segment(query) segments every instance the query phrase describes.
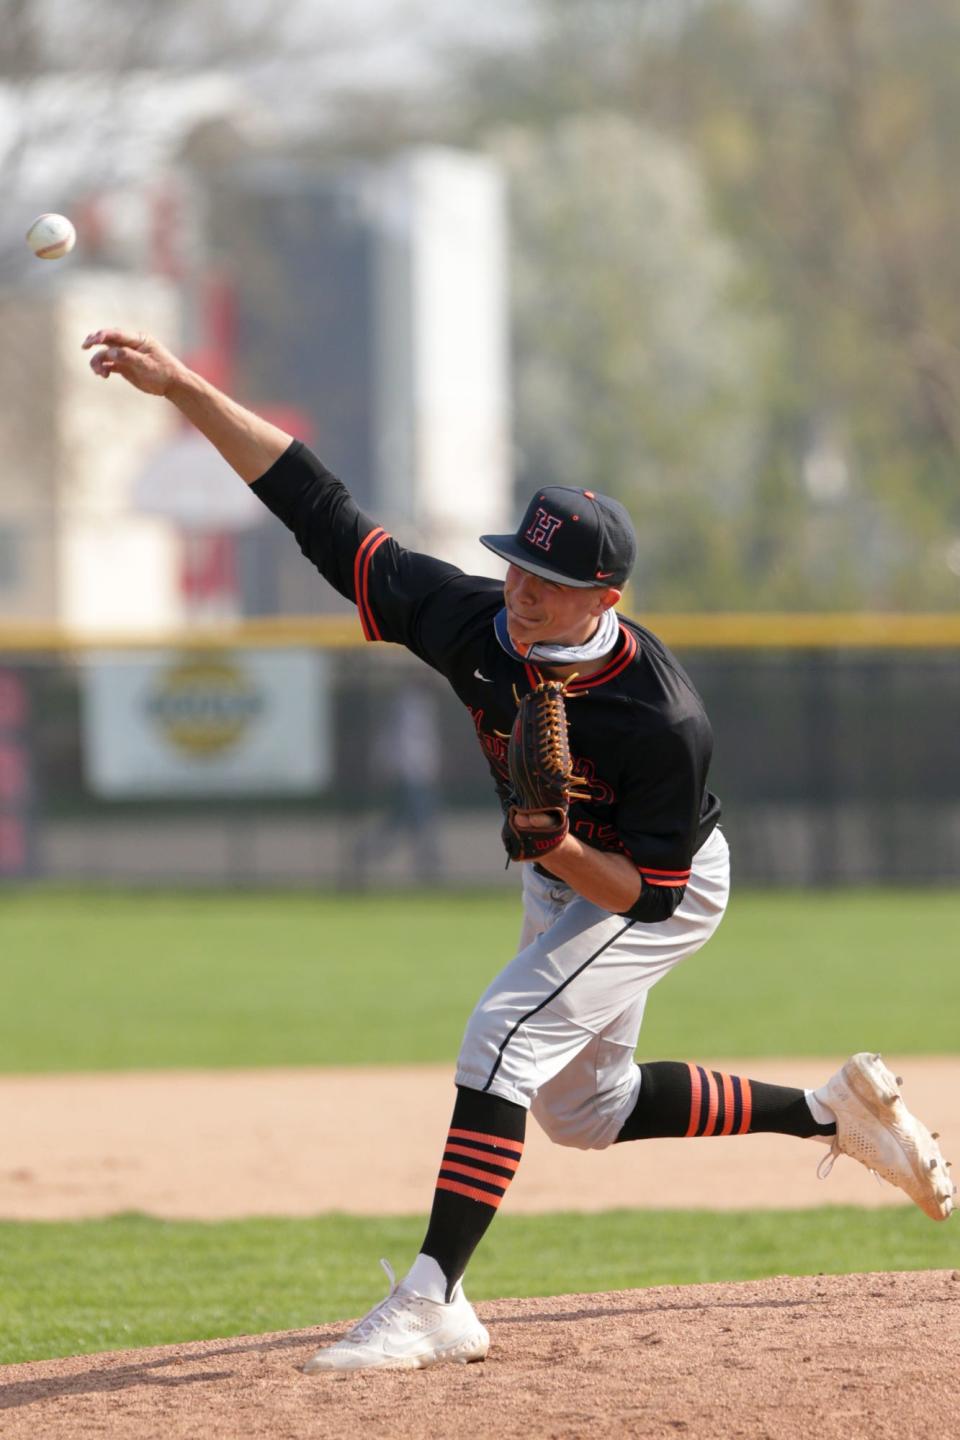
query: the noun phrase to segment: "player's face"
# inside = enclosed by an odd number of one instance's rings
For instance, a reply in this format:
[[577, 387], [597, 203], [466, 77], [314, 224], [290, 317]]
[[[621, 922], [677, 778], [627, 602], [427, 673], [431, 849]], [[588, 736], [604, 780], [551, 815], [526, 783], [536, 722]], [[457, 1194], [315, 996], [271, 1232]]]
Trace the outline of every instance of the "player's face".
[[507, 628], [512, 642], [527, 646], [537, 643], [582, 644], [593, 634], [602, 613], [620, 599], [620, 592], [611, 588], [587, 589], [562, 585], [540, 577], [511, 564], [505, 580], [504, 593], [507, 615]]

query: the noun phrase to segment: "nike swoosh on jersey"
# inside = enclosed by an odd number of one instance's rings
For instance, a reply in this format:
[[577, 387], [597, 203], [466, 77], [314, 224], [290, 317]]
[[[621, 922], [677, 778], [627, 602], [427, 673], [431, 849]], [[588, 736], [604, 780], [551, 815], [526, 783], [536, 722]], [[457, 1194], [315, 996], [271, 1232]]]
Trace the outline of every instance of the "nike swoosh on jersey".
[[474, 676], [485, 683], [493, 683], [492, 679], [485, 676], [481, 673], [479, 669], [475, 669]]

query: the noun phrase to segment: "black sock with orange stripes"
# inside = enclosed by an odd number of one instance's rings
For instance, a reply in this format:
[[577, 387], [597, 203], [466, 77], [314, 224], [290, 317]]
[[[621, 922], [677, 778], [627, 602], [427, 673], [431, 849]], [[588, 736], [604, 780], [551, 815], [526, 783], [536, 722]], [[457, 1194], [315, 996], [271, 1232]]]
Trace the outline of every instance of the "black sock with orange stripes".
[[459, 1087], [439, 1174], [428, 1229], [420, 1251], [436, 1260], [447, 1279], [447, 1300], [492, 1220], [521, 1159], [527, 1114], [525, 1107], [490, 1094]]
[[670, 1061], [640, 1064], [641, 1086], [636, 1106], [619, 1133], [616, 1143], [642, 1138], [712, 1136], [767, 1132], [790, 1134], [802, 1138], [835, 1134], [835, 1124], [823, 1125], [814, 1120], [803, 1089], [780, 1086], [706, 1069], [699, 1065]]

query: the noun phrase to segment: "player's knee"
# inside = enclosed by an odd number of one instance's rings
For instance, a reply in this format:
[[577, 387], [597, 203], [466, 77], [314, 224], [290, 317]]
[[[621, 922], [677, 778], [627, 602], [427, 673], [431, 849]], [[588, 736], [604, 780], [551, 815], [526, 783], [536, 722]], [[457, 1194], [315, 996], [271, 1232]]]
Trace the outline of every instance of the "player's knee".
[[553, 1108], [540, 1102], [539, 1097], [532, 1106], [532, 1112], [540, 1126], [551, 1141], [562, 1146], [584, 1150], [602, 1149], [612, 1144], [614, 1138], [608, 1118], [598, 1114], [592, 1102], [573, 1108]]
[[554, 1143], [584, 1150], [602, 1150], [614, 1144], [628, 1115], [634, 1107], [640, 1083], [640, 1070], [632, 1064], [616, 1081], [595, 1090], [586, 1085], [576, 1086], [565, 1085], [563, 1075], [540, 1091], [533, 1102], [532, 1113], [544, 1131]]

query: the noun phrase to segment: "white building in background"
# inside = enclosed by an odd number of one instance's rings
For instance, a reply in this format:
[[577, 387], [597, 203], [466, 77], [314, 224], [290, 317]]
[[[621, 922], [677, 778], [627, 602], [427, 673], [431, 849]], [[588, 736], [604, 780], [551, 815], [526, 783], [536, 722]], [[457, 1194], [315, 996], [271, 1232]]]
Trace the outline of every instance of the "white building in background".
[[[209, 172], [202, 186], [210, 254], [242, 278], [227, 303], [226, 331], [239, 339], [232, 369], [236, 389], [270, 414], [277, 404], [293, 412], [287, 428], [303, 420], [304, 434], [365, 510], [402, 540], [479, 573], [497, 573], [496, 564], [475, 539], [480, 531], [508, 527], [512, 510], [506, 212], [503, 181], [497, 163], [481, 155], [436, 146], [403, 150], [386, 161], [332, 167], [255, 156]], [[342, 608], [338, 596], [317, 585], [315, 572], [274, 535], [245, 540], [246, 573], [259, 569], [262, 593], [245, 597], [253, 607], [294, 613]]]
[[377, 237], [377, 306], [375, 312], [375, 499], [391, 521], [412, 523], [424, 548], [469, 570], [490, 573], [490, 555], [476, 540], [480, 532], [510, 529], [512, 498], [506, 212], [503, 182], [497, 165], [485, 156], [429, 147], [402, 155], [370, 176], [370, 210]]
[[120, 323], [178, 338], [178, 296], [164, 280], [122, 273], [86, 271], [64, 260], [50, 266], [28, 285], [0, 292], [0, 322], [5, 339], [0, 355], [0, 611], [4, 620], [55, 622], [78, 630], [158, 629], [179, 621], [178, 539], [167, 523], [134, 512], [130, 500], [132, 475], [177, 426], [168, 406], [148, 402], [121, 383], [94, 378], [80, 345], [85, 335], [103, 324]]

